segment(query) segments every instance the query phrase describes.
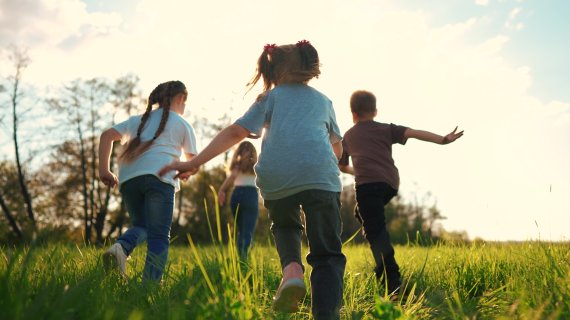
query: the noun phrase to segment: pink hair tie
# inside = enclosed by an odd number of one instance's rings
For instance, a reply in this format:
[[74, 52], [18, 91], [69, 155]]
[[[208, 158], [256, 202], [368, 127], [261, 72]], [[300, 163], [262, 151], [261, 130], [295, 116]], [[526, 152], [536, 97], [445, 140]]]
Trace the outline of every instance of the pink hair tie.
[[267, 54], [271, 55], [273, 51], [276, 47], [276, 44], [266, 44], [264, 47], [264, 52], [269, 53]]
[[304, 39], [302, 40], [297, 42], [296, 45], [297, 47], [301, 47], [307, 45], [311, 44], [310, 43], [310, 42]]

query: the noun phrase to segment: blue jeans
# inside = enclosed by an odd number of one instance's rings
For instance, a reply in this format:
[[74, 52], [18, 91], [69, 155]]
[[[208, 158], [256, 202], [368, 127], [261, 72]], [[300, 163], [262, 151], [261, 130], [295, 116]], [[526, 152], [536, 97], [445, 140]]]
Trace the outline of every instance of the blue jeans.
[[251, 244], [256, 225], [257, 220], [259, 213], [259, 201], [257, 188], [252, 186], [236, 186], [232, 193], [230, 204], [232, 212], [234, 215], [236, 223], [237, 235], [237, 248], [241, 257], [246, 257], [249, 248]]
[[160, 281], [166, 265], [167, 260], [174, 204], [174, 195], [175, 191], [173, 186], [163, 182], [153, 175], [142, 175], [129, 180], [122, 184], [120, 190], [130, 218], [132, 225], [127, 231], [118, 238], [117, 242], [121, 244], [127, 255], [130, 255], [138, 244], [147, 241], [147, 253], [143, 275], [143, 279]]
[[[338, 319], [343, 297], [343, 281], [346, 259], [342, 251], [342, 244], [341, 240], [342, 224], [340, 212], [340, 193], [321, 190], [311, 189], [277, 200], [265, 200], [264, 204], [268, 211], [272, 223], [271, 227], [282, 268], [293, 262], [301, 264], [301, 235], [305, 228], [309, 246], [309, 251], [306, 260], [313, 267], [310, 277], [312, 296], [312, 312], [314, 319]], [[301, 218], [301, 207], [304, 213], [306, 226], [303, 225]]]

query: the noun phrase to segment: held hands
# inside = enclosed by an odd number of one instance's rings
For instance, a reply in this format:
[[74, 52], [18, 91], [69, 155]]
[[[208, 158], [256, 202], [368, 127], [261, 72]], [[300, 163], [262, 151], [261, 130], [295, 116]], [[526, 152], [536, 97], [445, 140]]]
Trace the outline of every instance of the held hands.
[[117, 176], [108, 170], [104, 171], [100, 171], [99, 175], [99, 179], [107, 186], [114, 188], [118, 183], [118, 180]]
[[463, 136], [464, 131], [456, 132], [458, 127], [454, 127], [456, 128], [450, 133], [443, 137], [441, 144], [448, 144], [453, 142], [462, 136]]
[[176, 160], [159, 170], [158, 175], [161, 177], [171, 171], [178, 171], [174, 178], [179, 178], [185, 181], [192, 175], [194, 175], [199, 169], [199, 167], [191, 165], [191, 161], [183, 162]]

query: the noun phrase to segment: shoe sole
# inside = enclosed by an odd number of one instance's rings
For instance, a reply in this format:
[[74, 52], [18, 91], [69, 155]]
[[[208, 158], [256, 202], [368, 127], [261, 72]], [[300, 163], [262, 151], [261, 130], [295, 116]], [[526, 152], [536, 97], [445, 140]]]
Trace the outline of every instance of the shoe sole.
[[289, 279], [282, 287], [278, 295], [274, 300], [273, 305], [273, 310], [286, 313], [292, 313], [297, 312], [299, 309], [298, 303], [302, 300], [306, 293], [306, 288], [304, 283], [302, 279]]

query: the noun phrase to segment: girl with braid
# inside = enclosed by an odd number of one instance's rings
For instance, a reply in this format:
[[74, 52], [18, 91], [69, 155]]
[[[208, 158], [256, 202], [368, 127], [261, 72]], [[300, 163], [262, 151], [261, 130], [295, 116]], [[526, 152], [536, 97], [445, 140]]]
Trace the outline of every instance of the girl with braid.
[[310, 249], [306, 259], [312, 267], [310, 278], [312, 295], [312, 314], [315, 319], [339, 319], [343, 293], [343, 281], [346, 259], [341, 250], [341, 236], [340, 196], [341, 188], [340, 171], [337, 164], [342, 152], [341, 137], [331, 100], [322, 93], [307, 84], [321, 73], [318, 52], [306, 39], [293, 44], [283, 45], [267, 44], [258, 59], [256, 72], [249, 84], [250, 88], [263, 78], [264, 90], [243, 116], [221, 131], [202, 152], [188, 162], [175, 161], [160, 171], [165, 175], [173, 171], [183, 174], [194, 171], [200, 166], [248, 136], [262, 136], [262, 144], [258, 160], [255, 166], [256, 180], [272, 223], [271, 228], [280, 260], [283, 276], [273, 302], [274, 310], [285, 312], [297, 312], [300, 302], [306, 294], [301, 248], [302, 232], [306, 231]]
[[[160, 168], [181, 157], [183, 151], [187, 160], [196, 155], [196, 140], [192, 126], [180, 116], [184, 113], [188, 93], [184, 84], [179, 81], [169, 81], [158, 85], [149, 96], [146, 111], [141, 115], [134, 116], [104, 131], [100, 137], [99, 154], [99, 178], [107, 186], [114, 187], [118, 184], [132, 224], [103, 255], [104, 266], [107, 270], [118, 269], [121, 275], [126, 277], [126, 260], [138, 244], [147, 241], [147, 254], [142, 279], [160, 282], [167, 262], [171, 225], [174, 205], [174, 193], [180, 189], [179, 178], [186, 180], [192, 172], [182, 175], [167, 174], [160, 177], [156, 174]], [[129, 142], [119, 158], [119, 178], [109, 170], [109, 162], [113, 143], [120, 140]], [[152, 110], [155, 104], [159, 107]]]

